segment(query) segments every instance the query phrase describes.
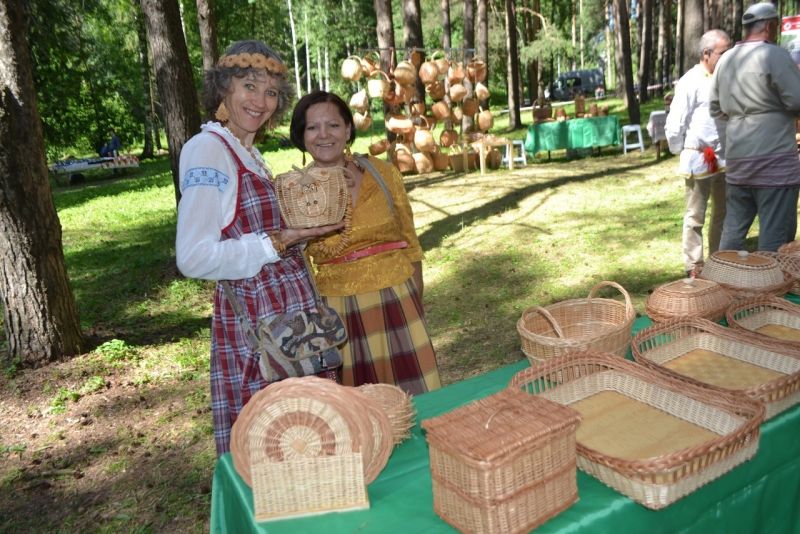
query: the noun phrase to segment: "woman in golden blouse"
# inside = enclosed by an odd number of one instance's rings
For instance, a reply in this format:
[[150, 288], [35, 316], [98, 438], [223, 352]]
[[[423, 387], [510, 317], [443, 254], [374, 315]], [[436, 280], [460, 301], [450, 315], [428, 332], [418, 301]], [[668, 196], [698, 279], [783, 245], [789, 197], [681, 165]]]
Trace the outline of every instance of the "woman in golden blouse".
[[400, 174], [394, 166], [373, 157], [352, 157], [348, 148], [355, 138], [355, 127], [352, 115], [346, 103], [334, 93], [316, 91], [300, 99], [293, 113], [290, 130], [291, 140], [296, 147], [312, 156], [315, 166], [338, 166], [347, 168], [351, 175], [352, 225], [347, 246], [335, 255], [330, 254], [341, 235], [337, 235], [309, 244], [308, 251], [316, 267], [316, 281], [321, 294], [343, 319], [348, 333], [348, 342], [342, 347], [343, 357], [342, 381], [345, 385], [356, 386], [367, 383], [392, 383], [414, 395], [441, 387], [435, 355], [426, 326], [422, 301], [423, 284], [421, 263], [423, 255], [414, 227], [413, 215]]

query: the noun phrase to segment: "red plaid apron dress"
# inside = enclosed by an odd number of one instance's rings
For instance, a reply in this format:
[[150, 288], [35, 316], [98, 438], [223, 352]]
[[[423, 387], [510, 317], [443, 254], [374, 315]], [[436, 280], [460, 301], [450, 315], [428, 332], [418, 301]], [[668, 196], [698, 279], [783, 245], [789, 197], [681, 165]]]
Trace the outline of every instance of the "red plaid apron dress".
[[[228, 452], [231, 428], [241, 410], [253, 394], [267, 386], [259, 371], [259, 355], [252, 351], [231, 307], [218, 282], [215, 293], [211, 351], [211, 399], [215, 441], [218, 455]], [[262, 318], [270, 318], [281, 313], [302, 310], [314, 310], [316, 306], [313, 292], [301, 253], [297, 247], [293, 247], [280, 261], [264, 265], [259, 273], [252, 278], [228, 281], [235, 294], [242, 304], [253, 326]], [[236, 239], [244, 234], [258, 232], [270, 232], [286, 227], [281, 218], [273, 185], [268, 176], [261, 176], [246, 168], [228, 142], [221, 136], [214, 134], [220, 138], [236, 165], [238, 190], [236, 210], [232, 222], [222, 230], [222, 239]]]

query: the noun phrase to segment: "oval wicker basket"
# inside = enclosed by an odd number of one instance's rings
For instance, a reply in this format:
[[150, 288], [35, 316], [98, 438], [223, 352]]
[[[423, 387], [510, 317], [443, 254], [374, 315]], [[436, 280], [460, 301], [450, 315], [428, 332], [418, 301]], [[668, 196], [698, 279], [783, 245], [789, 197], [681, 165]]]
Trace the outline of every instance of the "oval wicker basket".
[[755, 254], [775, 259], [781, 269], [791, 274], [795, 278], [795, 282], [788, 292], [798, 295], [800, 295], [800, 249], [796, 254], [788, 253], [761, 251], [756, 252]]
[[415, 412], [410, 395], [399, 387], [389, 384], [375, 383], [377, 384], [364, 384], [356, 388], [360, 393], [382, 408], [386, 412], [391, 426], [394, 445], [398, 444], [410, 437], [410, 429], [415, 425]]
[[342, 167], [317, 167], [313, 163], [303, 169], [294, 168], [294, 170], [275, 176], [275, 187], [281, 214], [289, 228], [308, 228], [335, 224], [342, 220], [350, 203], [349, 192], [345, 176], [346, 169]]
[[[624, 357], [630, 344], [631, 334], [631, 327], [636, 315], [629, 293], [619, 284], [609, 281], [603, 281], [593, 287], [587, 298], [563, 301], [545, 307], [533, 306], [525, 311], [517, 323], [517, 329], [521, 339], [522, 350], [533, 364], [572, 351], [592, 349], [609, 353]], [[624, 297], [624, 303], [611, 299], [594, 297], [598, 290], [608, 286], [616, 288]]]
[[729, 326], [755, 335], [761, 340], [768, 340], [780, 346], [793, 349], [800, 358], [800, 306], [781, 298], [773, 297], [760, 297], [738, 301], [729, 308], [726, 313], [726, 318]]
[[727, 291], [720, 285], [713, 281], [694, 278], [689, 278], [667, 283], [656, 288], [648, 297], [645, 304], [647, 314], [654, 322], [661, 322], [680, 317], [702, 317], [716, 322], [722, 319], [732, 300]]
[[789, 273], [782, 270], [775, 259], [755, 254], [750, 254], [745, 251], [734, 251], [726, 250], [711, 254], [699, 274], [700, 278], [714, 281], [721, 285], [730, 292], [733, 298], [744, 298], [767, 295], [783, 296], [794, 284], [794, 277]]

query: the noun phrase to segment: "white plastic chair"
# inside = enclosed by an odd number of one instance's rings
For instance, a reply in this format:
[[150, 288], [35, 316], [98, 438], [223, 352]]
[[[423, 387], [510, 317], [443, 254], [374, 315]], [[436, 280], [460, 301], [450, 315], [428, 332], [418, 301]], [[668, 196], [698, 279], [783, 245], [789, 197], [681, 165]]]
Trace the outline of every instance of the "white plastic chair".
[[[641, 128], [639, 124], [634, 124], [630, 125], [625, 125], [622, 127], [623, 145], [623, 153], [626, 154], [629, 149], [634, 149], [639, 148], [641, 152], [644, 152], [644, 146]], [[637, 142], [629, 142], [629, 134], [632, 134], [635, 133], [637, 138]]]
[[[502, 165], [507, 165], [509, 156], [513, 157], [514, 164], [520, 163], [523, 165], [527, 165], [527, 160], [526, 153], [523, 140], [512, 140], [511, 149], [512, 154], [509, 154], [509, 147], [507, 144], [504, 156], [502, 161]], [[517, 147], [519, 150], [519, 155], [515, 155]]]

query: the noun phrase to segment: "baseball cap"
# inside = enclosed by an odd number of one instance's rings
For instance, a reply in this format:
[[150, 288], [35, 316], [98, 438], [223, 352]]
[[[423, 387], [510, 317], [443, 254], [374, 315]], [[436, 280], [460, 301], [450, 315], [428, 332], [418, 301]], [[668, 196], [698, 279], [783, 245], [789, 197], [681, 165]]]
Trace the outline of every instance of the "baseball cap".
[[742, 24], [747, 25], [759, 21], [779, 18], [777, 11], [774, 5], [768, 2], [761, 2], [752, 5], [746, 10], [742, 18]]

